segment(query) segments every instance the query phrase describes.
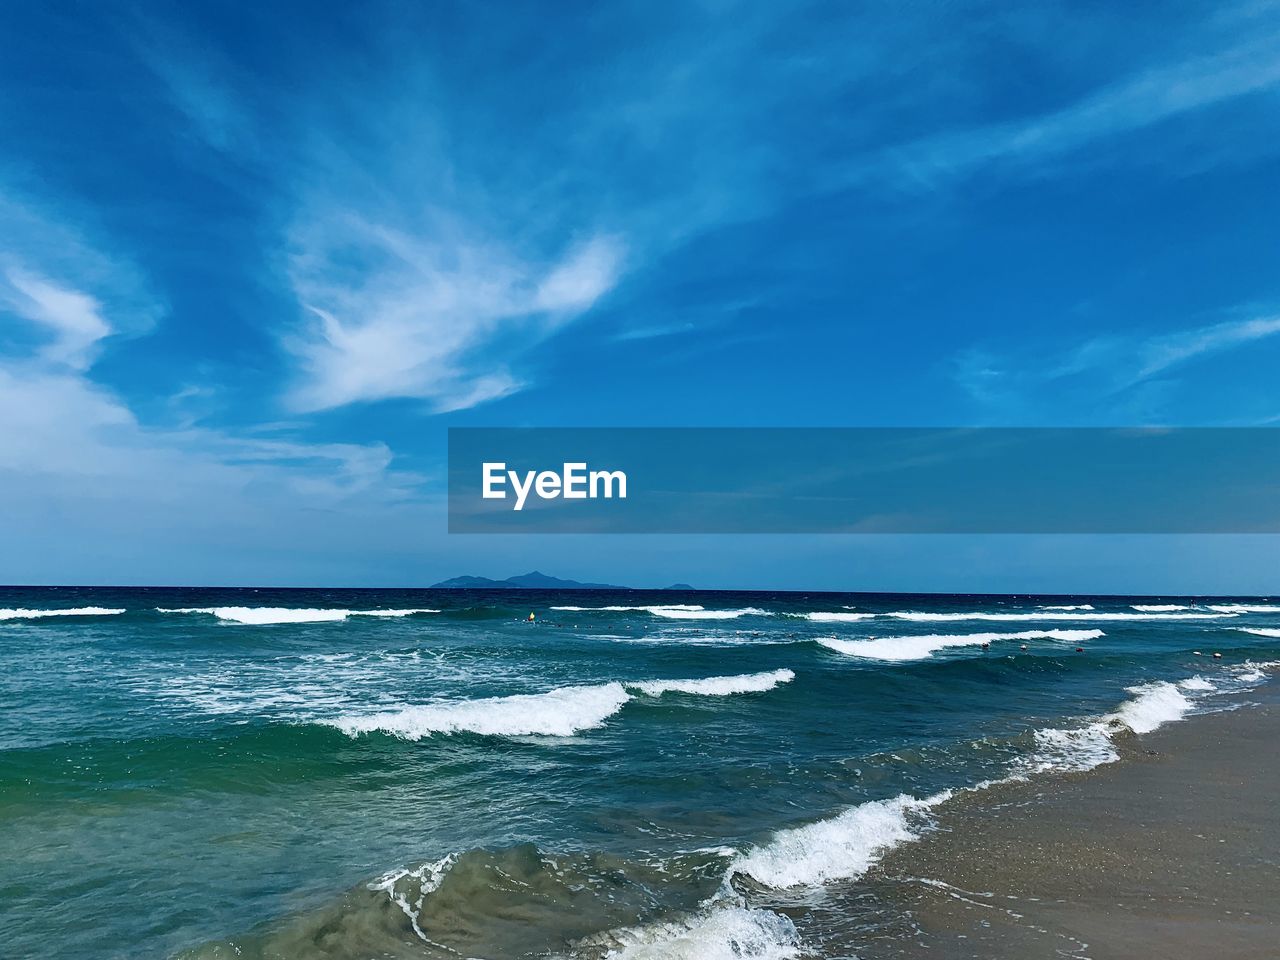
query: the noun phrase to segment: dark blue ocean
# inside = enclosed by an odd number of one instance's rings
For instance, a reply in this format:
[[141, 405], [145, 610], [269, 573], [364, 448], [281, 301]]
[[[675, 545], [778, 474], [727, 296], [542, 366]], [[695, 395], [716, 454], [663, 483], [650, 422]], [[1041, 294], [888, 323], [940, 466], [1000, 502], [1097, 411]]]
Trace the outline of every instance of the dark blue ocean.
[[890, 849], [912, 843], [941, 806], [1007, 778], [1057, 778], [1118, 760], [1118, 743], [1222, 707], [1265, 680], [1280, 651], [1280, 601], [1264, 598], [1120, 598], [689, 592], [0, 588], [0, 954], [14, 958], [518, 958], [760, 958], [857, 956], [860, 936], [882, 936], [893, 918], [828, 908]]

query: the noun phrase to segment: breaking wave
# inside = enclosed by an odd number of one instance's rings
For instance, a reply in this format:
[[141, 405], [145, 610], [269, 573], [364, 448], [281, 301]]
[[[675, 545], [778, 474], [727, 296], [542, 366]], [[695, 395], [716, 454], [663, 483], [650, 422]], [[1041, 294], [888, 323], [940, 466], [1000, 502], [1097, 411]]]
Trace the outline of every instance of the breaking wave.
[[602, 725], [638, 693], [654, 698], [670, 692], [714, 697], [768, 691], [795, 678], [792, 670], [782, 669], [763, 673], [695, 679], [618, 682], [558, 688], [545, 693], [453, 701], [404, 707], [373, 713], [350, 713], [322, 722], [351, 736], [378, 731], [408, 740], [418, 740], [436, 734], [468, 733], [493, 736], [538, 736], [567, 737]]
[[767, 887], [782, 888], [817, 885], [834, 880], [857, 878], [864, 873], [892, 848], [916, 838], [932, 824], [928, 812], [951, 797], [951, 791], [944, 791], [921, 800], [902, 793], [894, 798], [859, 804], [830, 819], [777, 832], [768, 843], [735, 858], [730, 866], [730, 873], [746, 876]]
[[657, 696], [671, 692], [710, 696], [722, 696], [752, 692], [764, 692], [794, 679], [795, 675], [791, 669], [781, 669], [772, 671], [734, 676], [716, 677], [699, 680], [661, 680], [627, 684], [628, 688], [637, 690], [649, 696]]
[[550, 610], [580, 612], [647, 612], [655, 616], [670, 619], [713, 620], [735, 619], [746, 615], [763, 616], [772, 616], [770, 611], [752, 607], [723, 610], [709, 610], [700, 605], [680, 604], [661, 604], [632, 606], [616, 605], [597, 607], [569, 606], [552, 606]]
[[899, 611], [886, 613], [882, 616], [903, 620], [931, 622], [938, 621], [986, 620], [995, 621], [1032, 621], [1055, 620], [1082, 621], [1165, 621], [1219, 619], [1234, 616], [1238, 611], [1219, 610], [1215, 612], [1195, 613], [1170, 613], [1166, 614], [1095, 611], [1071, 612], [1007, 613], [978, 611], [968, 612], [933, 612]]
[[1280, 605], [1270, 604], [1222, 604], [1220, 605], [1209, 605], [1208, 609], [1224, 614], [1230, 615], [1264, 613], [1280, 613]]
[[77, 616], [113, 616], [123, 614], [127, 611], [122, 608], [82, 607], [63, 609], [0, 609], [0, 620], [25, 619], [36, 619], [52, 617]]
[[1280, 639], [1280, 629], [1270, 628], [1238, 628], [1243, 632], [1263, 637]]
[[835, 638], [818, 638], [816, 642], [829, 649], [848, 656], [887, 661], [909, 661], [929, 658], [937, 651], [948, 648], [978, 645], [1006, 640], [1051, 640], [1073, 643], [1096, 639], [1104, 635], [1102, 630], [1064, 630], [1028, 631], [1013, 633], [980, 633], [960, 635], [927, 635], [873, 638], [861, 640], [847, 640]]
[[407, 740], [418, 740], [433, 734], [470, 733], [495, 736], [537, 735], [559, 737], [571, 736], [580, 731], [599, 727], [631, 698], [620, 682], [560, 688], [549, 692], [412, 706], [364, 715], [345, 715], [326, 722], [352, 737], [365, 733], [382, 732]]
[[[1149, 733], [1168, 723], [1182, 720], [1195, 705], [1194, 695], [1219, 692], [1220, 685], [1201, 676], [1195, 676], [1176, 683], [1161, 681], [1126, 688], [1132, 697], [1120, 705], [1115, 711], [1081, 727], [1072, 729], [1045, 729], [1034, 732], [1039, 752], [1026, 764], [1031, 772], [1050, 771], [1084, 771], [1118, 760], [1120, 756], [1114, 742], [1116, 736], [1127, 731], [1136, 734]], [[1259, 671], [1256, 677], [1245, 674], [1225, 679], [1228, 685], [1242, 681], [1250, 682], [1263, 677]]]
[[875, 613], [857, 612], [813, 612], [800, 615], [811, 621], [818, 622], [855, 622], [875, 618]]
[[202, 614], [215, 616], [219, 620], [248, 625], [261, 625], [299, 623], [340, 622], [354, 616], [362, 616], [396, 618], [422, 614], [433, 614], [441, 611], [427, 608], [359, 610], [316, 608], [234, 607], [209, 607], [205, 608], [156, 608], [157, 612], [171, 614]]
[[1191, 606], [1178, 604], [1135, 604], [1130, 607], [1136, 611], [1150, 613], [1157, 613], [1192, 610]]
[[587, 938], [575, 945], [572, 956], [601, 956], [606, 960], [788, 960], [801, 955], [799, 935], [791, 919], [773, 911], [724, 902], [710, 902], [695, 914], [634, 927], [620, 928]]

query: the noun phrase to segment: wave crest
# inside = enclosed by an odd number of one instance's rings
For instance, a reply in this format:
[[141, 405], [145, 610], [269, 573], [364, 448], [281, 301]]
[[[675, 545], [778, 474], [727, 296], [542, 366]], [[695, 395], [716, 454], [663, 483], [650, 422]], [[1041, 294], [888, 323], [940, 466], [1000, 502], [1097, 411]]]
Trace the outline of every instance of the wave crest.
[[980, 633], [960, 635], [927, 635], [873, 638], [861, 640], [847, 640], [835, 638], [818, 638], [817, 642], [824, 647], [848, 656], [889, 661], [909, 661], [929, 658], [937, 651], [953, 647], [972, 646], [1004, 640], [1029, 640], [1046, 639], [1072, 643], [1095, 639], [1104, 635], [1102, 630], [1063, 630], [1029, 631], [1013, 633]]
[[819, 885], [832, 880], [851, 879], [863, 874], [893, 847], [915, 839], [930, 825], [929, 810], [950, 798], [951, 791], [945, 791], [921, 800], [904, 794], [888, 799], [868, 802], [853, 807], [831, 819], [777, 832], [768, 843], [736, 858], [729, 867], [730, 874], [743, 875], [771, 888]]
[[77, 616], [112, 616], [124, 614], [126, 610], [122, 608], [106, 608], [93, 606], [89, 607], [58, 609], [37, 609], [15, 608], [0, 609], [0, 620], [23, 619], [36, 619], [52, 617]]
[[440, 613], [440, 610], [427, 608], [358, 610], [322, 608], [236, 607], [209, 607], [205, 608], [156, 608], [157, 612], [169, 614], [202, 614], [215, 616], [219, 620], [247, 625], [262, 625], [298, 623], [339, 622], [354, 616], [363, 616], [396, 618], [422, 614]]
[[363, 733], [382, 732], [408, 740], [419, 740], [433, 734], [470, 733], [495, 736], [537, 735], [563, 737], [600, 726], [631, 698], [620, 682], [560, 688], [548, 692], [413, 706], [366, 715], [346, 715], [326, 722], [352, 737]]
[[627, 684], [629, 688], [638, 690], [647, 695], [656, 697], [669, 692], [673, 692], [709, 696], [724, 696], [742, 693], [764, 692], [794, 679], [795, 675], [791, 669], [785, 669], [733, 676], [715, 677], [698, 680], [661, 680]]

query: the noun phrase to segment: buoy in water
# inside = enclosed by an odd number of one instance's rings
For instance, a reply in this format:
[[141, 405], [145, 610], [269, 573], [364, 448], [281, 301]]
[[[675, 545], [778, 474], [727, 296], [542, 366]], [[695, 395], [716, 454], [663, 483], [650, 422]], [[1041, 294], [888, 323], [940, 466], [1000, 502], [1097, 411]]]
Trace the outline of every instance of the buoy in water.
[[527, 622], [535, 622], [535, 612], [530, 612], [527, 618]]
[[1215, 652], [1214, 654], [1213, 652], [1213, 658], [1216, 659], [1221, 659], [1223, 655], [1219, 652]]
[[1026, 651], [1029, 649], [1027, 644], [1022, 644], [1020, 648], [1022, 651]]
[[1201, 656], [1203, 655], [1201, 651], [1197, 650], [1195, 650], [1194, 652], [1193, 650], [1193, 655], [1197, 656]]
[[1079, 653], [1083, 653], [1085, 648], [1081, 647], [1075, 647], [1075, 652]]

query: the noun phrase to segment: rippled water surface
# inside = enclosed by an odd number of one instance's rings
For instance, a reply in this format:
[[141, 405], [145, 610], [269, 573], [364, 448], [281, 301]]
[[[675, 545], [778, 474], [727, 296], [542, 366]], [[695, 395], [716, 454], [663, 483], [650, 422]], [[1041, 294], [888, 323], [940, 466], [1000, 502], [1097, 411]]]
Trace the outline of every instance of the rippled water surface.
[[1223, 696], [1263, 682], [1280, 644], [1280, 602], [1264, 598], [1106, 598], [727, 593], [79, 589], [0, 589], [0, 942], [12, 957], [606, 957], [852, 956], [865, 917], [823, 909], [829, 892], [856, 879], [890, 847], [912, 841], [949, 798], [1003, 777], [1046, 777], [1115, 760], [1114, 742], [1216, 707]]

